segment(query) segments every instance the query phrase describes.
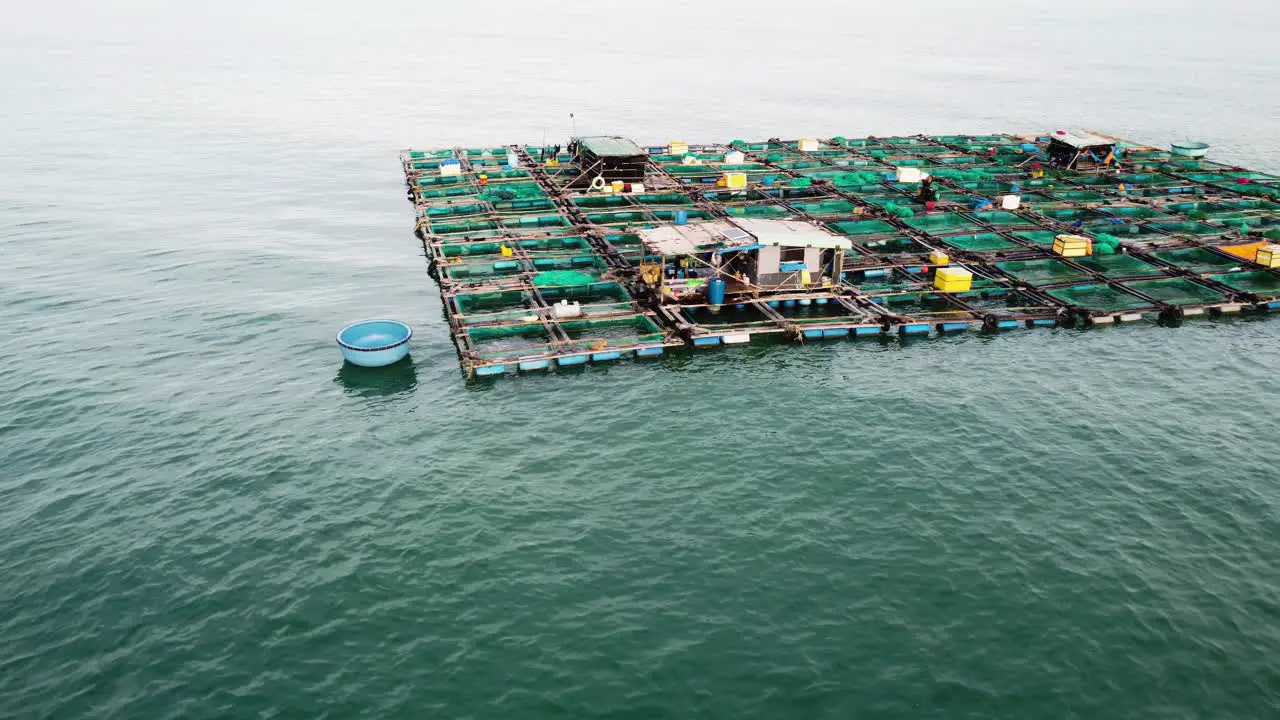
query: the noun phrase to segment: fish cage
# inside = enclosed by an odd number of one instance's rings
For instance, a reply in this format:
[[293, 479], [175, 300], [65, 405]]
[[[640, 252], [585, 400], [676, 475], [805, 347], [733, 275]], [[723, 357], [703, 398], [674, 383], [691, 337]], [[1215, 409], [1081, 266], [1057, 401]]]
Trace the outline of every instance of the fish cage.
[[1173, 153], [1093, 132], [1034, 135], [951, 135], [849, 138], [843, 136], [706, 143], [674, 141], [652, 146], [613, 136], [573, 138], [563, 146], [515, 145], [404, 151], [401, 158], [416, 224], [466, 375], [476, 377], [661, 356], [666, 348], [738, 345], [775, 338], [801, 342], [1059, 326], [1089, 326], [1148, 319], [1168, 324], [1199, 315], [1275, 310], [1280, 303], [1280, 212], [1280, 176]]

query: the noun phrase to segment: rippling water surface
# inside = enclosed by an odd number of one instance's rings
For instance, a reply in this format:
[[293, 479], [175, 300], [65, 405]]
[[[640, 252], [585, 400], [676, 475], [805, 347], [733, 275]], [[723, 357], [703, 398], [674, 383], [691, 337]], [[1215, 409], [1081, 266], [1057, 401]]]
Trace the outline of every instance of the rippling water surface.
[[[466, 386], [416, 240], [395, 154], [401, 147], [563, 139], [574, 111], [579, 132], [614, 131], [644, 139], [1015, 131], [1089, 125], [1155, 143], [1192, 137], [1213, 143], [1217, 157], [1280, 172], [1278, 13], [1268, 3], [1073, 3], [1070, 9], [1021, 8], [1017, 3], [599, 3], [213, 3], [194, 8], [136, 1], [12, 6], [0, 31], [0, 691], [0, 717], [286, 717], [633, 718], [1066, 717], [1255, 718], [1280, 716], [1280, 479], [1275, 470], [1280, 320], [1271, 318], [902, 342], [752, 348]], [[381, 373], [342, 367], [331, 336], [346, 320], [385, 314], [416, 325], [412, 364]]]

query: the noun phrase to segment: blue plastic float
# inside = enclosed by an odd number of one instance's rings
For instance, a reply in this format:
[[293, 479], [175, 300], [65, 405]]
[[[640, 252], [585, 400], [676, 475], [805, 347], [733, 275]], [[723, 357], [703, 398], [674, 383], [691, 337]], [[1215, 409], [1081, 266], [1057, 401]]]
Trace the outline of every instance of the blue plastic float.
[[412, 330], [407, 324], [393, 320], [365, 320], [348, 325], [338, 332], [336, 339], [345, 360], [353, 364], [366, 367], [380, 367], [392, 364], [409, 355]]

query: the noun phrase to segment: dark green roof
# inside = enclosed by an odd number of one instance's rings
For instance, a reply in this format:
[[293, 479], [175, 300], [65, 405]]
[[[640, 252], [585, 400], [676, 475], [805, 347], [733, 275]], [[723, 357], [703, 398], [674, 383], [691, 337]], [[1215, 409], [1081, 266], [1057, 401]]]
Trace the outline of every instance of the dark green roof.
[[616, 136], [594, 136], [580, 138], [580, 143], [585, 150], [599, 157], [631, 157], [645, 154], [645, 151], [630, 139]]

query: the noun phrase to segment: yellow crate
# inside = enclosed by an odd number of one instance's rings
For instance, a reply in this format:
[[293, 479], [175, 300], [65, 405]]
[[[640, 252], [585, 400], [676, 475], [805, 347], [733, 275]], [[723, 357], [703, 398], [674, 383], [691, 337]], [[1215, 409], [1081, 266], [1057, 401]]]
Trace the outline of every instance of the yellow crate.
[[932, 250], [929, 255], [929, 262], [936, 265], [945, 265], [949, 263], [949, 257], [945, 252], [938, 250]]
[[1082, 236], [1070, 235], [1059, 235], [1055, 238], [1052, 249], [1054, 253], [1064, 257], [1080, 257], [1092, 254], [1092, 241], [1088, 238]]
[[937, 268], [934, 280], [934, 287], [943, 292], [964, 292], [970, 290], [972, 281], [972, 273], [964, 268], [956, 267]]
[[971, 280], [953, 281], [947, 281], [935, 279], [935, 289], [941, 292], [949, 293], [968, 292], [971, 288]]
[[744, 173], [734, 173], [724, 173], [723, 178], [725, 183], [725, 187], [732, 189], [739, 189], [747, 187], [747, 175]]
[[1255, 262], [1269, 268], [1280, 268], [1280, 245], [1274, 244], [1270, 244], [1257, 250]]
[[683, 141], [671, 141], [667, 152], [672, 155], [686, 155], [689, 151], [688, 143]]

